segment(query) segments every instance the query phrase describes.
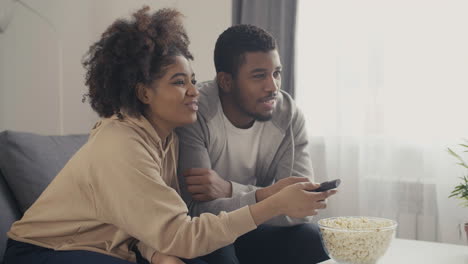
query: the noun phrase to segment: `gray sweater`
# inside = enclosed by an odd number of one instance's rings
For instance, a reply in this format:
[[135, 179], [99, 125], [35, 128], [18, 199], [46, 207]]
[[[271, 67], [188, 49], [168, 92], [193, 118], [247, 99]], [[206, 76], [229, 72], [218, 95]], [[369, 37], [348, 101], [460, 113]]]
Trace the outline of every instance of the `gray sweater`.
[[[255, 193], [257, 189], [271, 185], [280, 179], [292, 176], [308, 177], [313, 181], [313, 171], [310, 156], [308, 150], [308, 139], [305, 126], [305, 122], [302, 112], [298, 109], [293, 100], [287, 93], [281, 91], [271, 120], [265, 123], [264, 131], [261, 140], [255, 175], [257, 179], [256, 185], [244, 185], [235, 181], [240, 177], [234, 174], [220, 176], [232, 183], [232, 197], [205, 202], [199, 202], [192, 200], [191, 195], [187, 191], [184, 179], [181, 173], [189, 168], [212, 168], [212, 161], [216, 161], [220, 157], [223, 147], [226, 142], [226, 131], [224, 130], [222, 109], [218, 105], [220, 101], [216, 81], [208, 81], [198, 85], [200, 92], [198, 118], [196, 122], [190, 125], [177, 129], [180, 141], [178, 172], [182, 196], [188, 207], [192, 216], [197, 216], [205, 212], [216, 214], [222, 211], [230, 212], [244, 206], [256, 203]], [[286, 216], [281, 216], [267, 222], [267, 224], [284, 226], [307, 222], [311, 219], [293, 219]]]

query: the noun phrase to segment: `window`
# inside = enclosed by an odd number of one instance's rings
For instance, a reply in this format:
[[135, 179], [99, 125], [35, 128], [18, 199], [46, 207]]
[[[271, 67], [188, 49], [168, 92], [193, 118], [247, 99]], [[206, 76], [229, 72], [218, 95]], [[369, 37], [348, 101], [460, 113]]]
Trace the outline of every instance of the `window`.
[[334, 135], [338, 134], [357, 135], [389, 135], [408, 138], [443, 136], [468, 137], [468, 71], [468, 1], [452, 0], [427, 1], [419, 0], [394, 0], [390, 1], [358, 0], [351, 1], [303, 0], [299, 2], [297, 39], [296, 96], [298, 104], [306, 114], [310, 135]]

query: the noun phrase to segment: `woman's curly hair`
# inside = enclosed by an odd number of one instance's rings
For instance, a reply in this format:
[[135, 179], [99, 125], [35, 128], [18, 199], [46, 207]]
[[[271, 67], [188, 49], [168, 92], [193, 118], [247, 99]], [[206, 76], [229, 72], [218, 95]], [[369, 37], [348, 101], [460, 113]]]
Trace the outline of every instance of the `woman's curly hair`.
[[148, 85], [165, 74], [165, 67], [174, 63], [174, 56], [180, 55], [193, 61], [193, 57], [188, 48], [190, 41], [181, 21], [182, 14], [175, 9], [162, 9], [152, 14], [148, 13], [150, 7], [146, 6], [134, 13], [131, 20], [120, 19], [115, 22], [102, 34], [101, 39], [92, 45], [84, 58], [83, 63], [86, 70], [86, 85], [90, 88], [84, 99], [88, 96], [92, 107], [101, 117], [109, 117], [115, 114], [120, 114], [123, 109], [130, 115], [139, 117], [143, 112], [146, 106], [137, 98], [135, 86], [140, 83]]

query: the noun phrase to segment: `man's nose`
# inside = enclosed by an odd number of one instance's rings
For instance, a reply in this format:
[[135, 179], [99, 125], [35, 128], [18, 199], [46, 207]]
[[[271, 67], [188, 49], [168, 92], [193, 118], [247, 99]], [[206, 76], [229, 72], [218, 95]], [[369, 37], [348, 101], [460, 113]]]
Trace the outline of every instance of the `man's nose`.
[[278, 80], [272, 76], [270, 76], [267, 81], [267, 83], [265, 87], [265, 90], [269, 92], [272, 92], [277, 93], [280, 88], [280, 80]]

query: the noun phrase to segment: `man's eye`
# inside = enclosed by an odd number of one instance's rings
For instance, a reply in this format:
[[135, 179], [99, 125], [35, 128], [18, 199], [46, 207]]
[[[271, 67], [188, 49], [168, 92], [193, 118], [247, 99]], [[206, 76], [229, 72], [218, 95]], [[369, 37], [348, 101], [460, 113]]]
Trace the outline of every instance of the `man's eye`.
[[252, 76], [257, 79], [260, 79], [265, 77], [265, 74], [259, 74]]

